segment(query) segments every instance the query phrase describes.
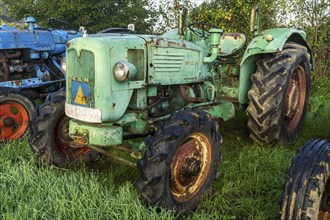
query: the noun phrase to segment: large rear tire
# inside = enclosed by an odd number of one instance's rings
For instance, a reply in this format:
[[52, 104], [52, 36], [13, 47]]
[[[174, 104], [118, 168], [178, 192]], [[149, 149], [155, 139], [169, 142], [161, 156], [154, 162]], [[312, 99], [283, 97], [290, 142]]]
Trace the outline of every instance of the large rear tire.
[[214, 119], [208, 114], [200, 110], [186, 110], [176, 113], [168, 120], [160, 125], [156, 133], [145, 141], [146, 147], [146, 153], [141, 160], [138, 161], [137, 165], [142, 177], [136, 184], [139, 193], [144, 201], [153, 206], [159, 206], [165, 208], [174, 208], [178, 212], [183, 212], [195, 209], [207, 192], [216, 176], [220, 157], [220, 147], [221, 137], [218, 130], [218, 126]]
[[293, 158], [291, 166], [290, 166], [284, 187], [284, 191], [282, 195], [280, 206], [280, 219], [285, 220], [316, 219], [330, 219], [330, 178], [329, 180], [330, 172], [330, 144], [323, 140], [312, 140], [305, 143], [298, 151], [297, 155]]
[[68, 134], [69, 122], [70, 118], [65, 115], [64, 102], [65, 104], [65, 94], [64, 90], [49, 94], [44, 103], [38, 106], [36, 118], [32, 131], [32, 135], [29, 141], [32, 150], [36, 159], [47, 164], [53, 164], [60, 167], [78, 166], [86, 162], [92, 161], [98, 154], [87, 147], [77, 148], [72, 148], [70, 145], [71, 139]]
[[252, 77], [252, 87], [248, 93], [249, 105], [247, 109], [248, 119], [248, 127], [250, 131], [250, 136], [252, 140], [260, 144], [265, 143], [273, 144], [279, 141], [287, 142], [292, 140], [298, 135], [301, 130], [306, 112], [310, 88], [310, 56], [307, 51], [306, 47], [293, 43], [286, 43], [282, 51], [275, 54], [266, 55], [265, 57], [257, 62], [257, 71]]
[[21, 95], [12, 93], [9, 93], [4, 95], [0, 95], [0, 143], [14, 140], [22, 137], [29, 134], [30, 130], [30, 123], [34, 120], [35, 112], [35, 106], [28, 98]]

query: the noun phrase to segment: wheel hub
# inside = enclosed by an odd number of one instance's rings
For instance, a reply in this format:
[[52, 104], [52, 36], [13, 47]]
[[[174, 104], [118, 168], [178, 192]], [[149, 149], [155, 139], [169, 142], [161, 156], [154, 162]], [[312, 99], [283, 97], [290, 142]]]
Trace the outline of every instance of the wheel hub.
[[59, 119], [55, 127], [54, 135], [54, 139], [55, 145], [57, 149], [62, 155], [71, 159], [75, 159], [85, 154], [91, 150], [87, 147], [79, 146], [75, 145], [71, 145], [73, 140], [70, 138], [69, 133], [69, 122], [70, 118], [69, 118], [63, 114]]
[[289, 84], [289, 90], [286, 95], [286, 104], [287, 108], [286, 109], [285, 116], [291, 118], [297, 110], [299, 101], [300, 99], [300, 95], [299, 91], [300, 91], [299, 87], [299, 83], [296, 80], [290, 79]]
[[294, 131], [297, 127], [303, 114], [306, 99], [307, 89], [307, 80], [304, 68], [300, 65], [298, 65], [293, 72], [288, 82], [285, 94], [284, 107], [283, 115], [285, 120], [285, 126], [286, 130], [290, 133], [294, 133]]
[[207, 137], [200, 133], [195, 133], [190, 135], [177, 150], [172, 160], [170, 178], [171, 176], [171, 193], [174, 199], [179, 202], [189, 201], [192, 198], [197, 194], [205, 182], [208, 176], [211, 165], [211, 145]]
[[14, 126], [14, 122], [12, 118], [8, 117], [5, 117], [5, 116], [1, 118], [0, 121], [0, 125], [7, 128], [12, 126], [13, 124]]
[[197, 175], [200, 172], [201, 168], [201, 163], [200, 158], [192, 157], [188, 157], [190, 158], [186, 158], [186, 160], [183, 166], [183, 168], [182, 172], [184, 176], [184, 178], [190, 178]]
[[29, 114], [26, 108], [19, 102], [15, 101], [6, 101], [2, 103], [0, 103], [0, 139], [3, 140], [13, 140], [20, 137], [27, 131], [28, 127]]

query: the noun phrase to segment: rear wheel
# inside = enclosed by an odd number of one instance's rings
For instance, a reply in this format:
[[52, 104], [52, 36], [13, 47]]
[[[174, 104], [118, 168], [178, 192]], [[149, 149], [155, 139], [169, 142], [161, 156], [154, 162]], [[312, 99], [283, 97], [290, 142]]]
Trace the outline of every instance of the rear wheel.
[[330, 219], [330, 144], [323, 140], [313, 140], [305, 143], [298, 151], [297, 155], [293, 158], [291, 166], [290, 166], [284, 187], [284, 191], [282, 195], [280, 206], [281, 211], [280, 214], [280, 219], [287, 220], [312, 219]]
[[0, 95], [0, 142], [7, 141], [11, 141], [19, 138], [30, 132], [29, 131], [30, 123], [34, 118], [35, 112], [35, 108], [33, 103], [27, 98], [21, 95], [17, 94], [12, 94], [10, 93], [5, 95]]
[[151, 205], [157, 205], [166, 208], [175, 208], [178, 212], [182, 212], [192, 210], [196, 208], [209, 189], [217, 174], [218, 164], [220, 160], [220, 147], [221, 137], [219, 133], [217, 123], [205, 112], [198, 110], [187, 110], [174, 114], [170, 119], [160, 126], [158, 130], [152, 137], [145, 140], [147, 151], [142, 159], [138, 161], [137, 165], [142, 177], [137, 183], [137, 189], [144, 200]]
[[250, 101], [247, 109], [248, 119], [248, 127], [251, 133], [250, 134], [251, 139], [258, 143], [275, 143], [279, 141], [287, 142], [295, 138], [301, 130], [306, 112], [310, 88], [310, 69], [309, 56], [306, 47], [293, 43], [286, 43], [282, 51], [275, 54], [269, 55], [257, 62], [257, 71], [252, 77], [253, 85], [248, 93], [248, 97]]
[[65, 95], [64, 91], [59, 91], [59, 92], [51, 94], [47, 97], [45, 102], [42, 105], [38, 106], [36, 118], [33, 128], [33, 134], [29, 141], [33, 152], [36, 158], [41, 161], [48, 164], [53, 164], [62, 167], [72, 166], [73, 165], [78, 166], [82, 163], [93, 160], [98, 154], [87, 147], [83, 147], [75, 148], [71, 147], [70, 143], [72, 140], [69, 136], [69, 122], [70, 118], [65, 115], [64, 102], [65, 104]]

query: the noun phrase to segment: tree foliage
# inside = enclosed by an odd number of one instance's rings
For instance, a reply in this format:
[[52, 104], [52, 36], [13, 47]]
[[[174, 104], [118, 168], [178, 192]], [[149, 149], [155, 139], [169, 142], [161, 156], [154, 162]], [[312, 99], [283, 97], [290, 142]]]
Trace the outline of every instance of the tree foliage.
[[314, 68], [316, 77], [330, 77], [330, 21], [330, 1], [326, 0], [296, 0], [292, 1], [280, 0], [209, 0], [204, 2], [198, 7], [194, 8], [191, 14], [191, 20], [199, 22], [204, 22], [216, 24], [227, 32], [241, 32], [247, 34], [249, 33], [250, 11], [252, 5], [259, 5], [260, 13], [260, 30], [278, 27], [291, 27], [303, 30], [307, 33], [307, 40], [313, 52]]
[[173, 28], [177, 27], [177, 18], [179, 14], [180, 9], [185, 8], [189, 9], [188, 10], [188, 11], [192, 11], [197, 6], [195, 2], [191, 0], [164, 0], [160, 1], [156, 0], [150, 0], [149, 3], [149, 9], [154, 12], [157, 18], [157, 23], [155, 27], [154, 28], [154, 32], [157, 33], [162, 33]]
[[15, 1], [9, 0], [2, 0], [9, 7], [9, 15], [18, 20], [33, 15], [38, 22], [39, 20], [44, 27], [48, 18], [60, 18], [69, 21], [78, 27], [83, 26], [87, 28], [89, 32], [94, 33], [103, 29], [111, 27], [127, 27], [127, 24], [134, 23], [137, 31], [141, 33], [147, 33], [151, 31], [151, 28], [154, 24], [156, 20], [154, 18], [154, 12], [148, 9], [148, 0], [100, 0], [96, 1], [82, 0], [19, 0]]
[[251, 5], [259, 5], [260, 13], [260, 29], [264, 29], [278, 27], [293, 27], [306, 31], [309, 44], [314, 52], [313, 55], [315, 63], [314, 68], [320, 77], [330, 76], [330, 56], [330, 2], [327, 0], [295, 0], [291, 1], [281, 0], [206, 0], [197, 7], [196, 0], [103, 0], [96, 1], [82, 0], [0, 0], [2, 18], [12, 17], [18, 20], [28, 16], [33, 16], [45, 26], [46, 20], [51, 17], [60, 18], [69, 21], [78, 27], [84, 26], [92, 33], [111, 27], [125, 27], [130, 23], [134, 23], [138, 33], [161, 33], [177, 26], [178, 8], [187, 7], [191, 13], [189, 18], [191, 22], [204, 22], [213, 24], [219, 26], [227, 32], [241, 32], [248, 35], [249, 31]]
[[260, 14], [260, 25], [262, 29], [270, 28], [275, 26], [276, 21], [276, 17], [275, 0], [260, 0], [256, 1], [246, 0], [210, 0], [209, 3], [204, 2], [197, 8], [193, 10], [192, 14], [191, 19], [200, 22], [205, 22], [214, 24], [220, 26], [224, 31], [231, 32], [238, 32], [249, 33], [250, 16], [252, 5], [259, 5], [261, 13]]
[[284, 26], [294, 27], [306, 31], [309, 44], [313, 52], [314, 64], [314, 68], [319, 77], [323, 77], [328, 76], [330, 79], [330, 73], [329, 69], [330, 65], [330, 1], [324, 0], [309, 0], [291, 1], [279, 0], [280, 10], [280, 14], [279, 18], [280, 23]]

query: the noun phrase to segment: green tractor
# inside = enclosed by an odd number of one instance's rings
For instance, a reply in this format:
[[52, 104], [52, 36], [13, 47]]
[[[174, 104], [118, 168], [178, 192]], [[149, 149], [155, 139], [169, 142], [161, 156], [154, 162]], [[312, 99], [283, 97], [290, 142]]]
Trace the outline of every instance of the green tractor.
[[38, 107], [36, 119], [30, 144], [36, 158], [42, 162], [59, 166], [78, 165], [82, 162], [91, 161], [100, 153], [129, 165], [136, 165], [142, 177], [135, 183], [141, 198], [149, 204], [167, 208], [174, 208], [180, 212], [195, 209], [210, 187], [217, 174], [222, 139], [218, 128], [217, 119], [229, 120], [235, 116], [235, 108], [246, 108], [251, 138], [258, 143], [273, 143], [292, 140], [301, 130], [306, 110], [310, 86], [311, 56], [304, 32], [294, 29], [284, 28], [259, 31], [257, 19], [257, 9], [253, 7], [251, 27], [254, 37], [247, 43], [246, 36], [241, 33], [223, 33], [222, 29], [210, 24], [200, 23], [187, 23], [187, 10], [183, 9], [179, 17], [178, 28], [159, 36], [151, 35], [106, 34], [89, 36], [67, 42], [66, 75], [66, 90], [48, 96], [47, 101]]

